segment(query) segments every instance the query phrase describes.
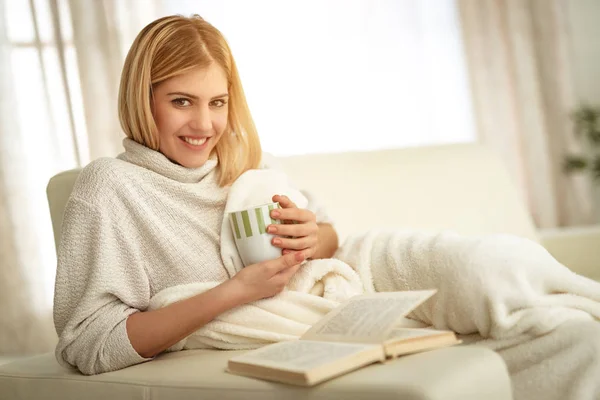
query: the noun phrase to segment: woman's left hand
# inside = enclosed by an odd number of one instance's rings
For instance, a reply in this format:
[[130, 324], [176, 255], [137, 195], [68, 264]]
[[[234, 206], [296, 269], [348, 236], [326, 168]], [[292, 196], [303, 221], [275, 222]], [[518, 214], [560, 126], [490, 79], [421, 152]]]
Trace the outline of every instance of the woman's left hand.
[[283, 221], [283, 224], [272, 224], [267, 227], [267, 232], [277, 235], [272, 241], [273, 245], [283, 249], [282, 253], [285, 255], [292, 251], [297, 251], [302, 250], [307, 258], [311, 258], [316, 253], [319, 242], [318, 238], [319, 228], [316, 221], [316, 217], [314, 213], [308, 210], [299, 208], [286, 196], [276, 195], [272, 198], [274, 202], [278, 202], [282, 208], [271, 211], [271, 218]]

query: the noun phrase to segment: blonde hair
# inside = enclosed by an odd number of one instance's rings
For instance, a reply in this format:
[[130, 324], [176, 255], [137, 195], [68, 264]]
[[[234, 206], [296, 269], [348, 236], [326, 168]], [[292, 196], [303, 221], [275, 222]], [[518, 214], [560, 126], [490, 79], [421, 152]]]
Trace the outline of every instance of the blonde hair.
[[225, 72], [228, 80], [229, 105], [228, 122], [225, 131], [215, 147], [220, 169], [219, 185], [224, 186], [229, 185], [246, 170], [257, 168], [262, 156], [260, 141], [246, 101], [238, 71], [229, 47], [225, 39], [217, 29], [196, 14], [189, 18], [177, 15], [160, 18], [143, 28], [134, 41], [127, 55], [122, 72], [120, 85], [118, 106], [120, 123], [127, 137], [154, 150], [159, 150], [159, 136], [152, 112], [151, 104], [153, 87], [170, 78], [198, 67], [206, 67], [215, 61]]

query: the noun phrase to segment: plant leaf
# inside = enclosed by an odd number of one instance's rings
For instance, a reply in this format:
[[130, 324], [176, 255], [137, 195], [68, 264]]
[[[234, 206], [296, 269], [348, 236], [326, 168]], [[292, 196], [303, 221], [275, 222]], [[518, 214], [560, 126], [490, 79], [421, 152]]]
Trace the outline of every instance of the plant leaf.
[[587, 135], [591, 143], [596, 144], [600, 144], [600, 129], [595, 127], [592, 127], [594, 128], [590, 128], [587, 132]]
[[[567, 173], [571, 173], [576, 171], [580, 171], [586, 169], [588, 165], [588, 161], [585, 157], [577, 155], [566, 155], [563, 165], [563, 170]], [[600, 159], [596, 160], [600, 162]]]
[[581, 136], [583, 135], [593, 143], [597, 143], [594, 137], [590, 132], [599, 130], [598, 123], [600, 119], [600, 108], [596, 108], [589, 105], [583, 105], [574, 111], [571, 116], [574, 122], [574, 130], [576, 135]]
[[573, 119], [577, 122], [581, 122], [594, 124], [598, 118], [600, 111], [594, 107], [587, 105], [582, 106], [573, 113]]

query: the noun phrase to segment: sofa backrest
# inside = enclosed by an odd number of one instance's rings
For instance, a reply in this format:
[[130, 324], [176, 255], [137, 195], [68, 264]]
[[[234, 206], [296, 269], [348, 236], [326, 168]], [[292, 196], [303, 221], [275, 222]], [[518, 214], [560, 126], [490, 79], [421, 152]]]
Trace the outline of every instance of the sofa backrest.
[[537, 235], [532, 221], [504, 165], [494, 153], [480, 144], [454, 144], [437, 146], [349, 153], [296, 156], [279, 160], [297, 186], [310, 189], [329, 210], [342, 240], [349, 233], [368, 229], [374, 227], [418, 229], [432, 231], [448, 229], [467, 234], [507, 233], [526, 237], [537, 241]]
[[[319, 154], [278, 158], [280, 163], [298, 187], [308, 189], [326, 206], [336, 225], [341, 241], [350, 233], [377, 227], [419, 229], [433, 231], [449, 229], [465, 234], [509, 233], [537, 240], [535, 228], [504, 166], [492, 152], [477, 144], [456, 144], [442, 146], [329, 154]], [[57, 175], [50, 180], [47, 191], [56, 244], [58, 246], [64, 208], [80, 170], [70, 170]]]

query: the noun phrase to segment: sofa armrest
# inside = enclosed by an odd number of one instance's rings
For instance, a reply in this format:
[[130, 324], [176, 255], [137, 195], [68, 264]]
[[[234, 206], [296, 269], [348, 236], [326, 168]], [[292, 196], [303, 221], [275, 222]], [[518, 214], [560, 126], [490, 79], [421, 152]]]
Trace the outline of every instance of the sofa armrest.
[[588, 227], [580, 227], [543, 230], [539, 232], [542, 245], [560, 262], [578, 274], [600, 281], [600, 226], [590, 226]]

